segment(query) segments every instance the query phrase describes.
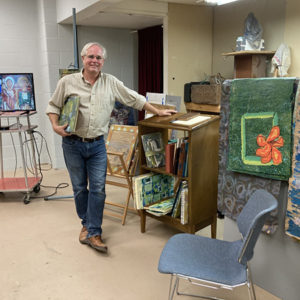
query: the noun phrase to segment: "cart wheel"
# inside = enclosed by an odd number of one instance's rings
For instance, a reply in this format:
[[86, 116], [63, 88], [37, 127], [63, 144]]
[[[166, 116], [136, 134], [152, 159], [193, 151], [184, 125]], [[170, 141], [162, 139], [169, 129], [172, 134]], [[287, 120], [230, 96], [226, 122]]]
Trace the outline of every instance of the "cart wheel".
[[30, 194], [29, 196], [28, 194], [24, 196], [24, 201], [23, 199], [24, 204], [29, 204], [30, 202]]
[[40, 184], [37, 184], [33, 189], [34, 192], [37, 193], [40, 191]]

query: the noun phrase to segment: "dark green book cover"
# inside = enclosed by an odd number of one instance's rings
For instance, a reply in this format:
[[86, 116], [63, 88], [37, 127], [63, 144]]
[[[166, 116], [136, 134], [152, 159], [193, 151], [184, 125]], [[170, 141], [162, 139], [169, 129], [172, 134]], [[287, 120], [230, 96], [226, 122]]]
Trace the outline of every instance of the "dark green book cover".
[[68, 125], [65, 130], [65, 131], [70, 133], [75, 132], [76, 128], [78, 112], [80, 97], [77, 95], [72, 95], [67, 98], [61, 111], [61, 113], [59, 117], [58, 124], [61, 126], [67, 124], [69, 124]]

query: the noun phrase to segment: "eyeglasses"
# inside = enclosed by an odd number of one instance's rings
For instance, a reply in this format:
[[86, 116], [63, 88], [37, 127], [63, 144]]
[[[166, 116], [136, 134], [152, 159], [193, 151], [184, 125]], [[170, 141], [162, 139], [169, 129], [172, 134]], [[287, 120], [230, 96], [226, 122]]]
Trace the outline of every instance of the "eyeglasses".
[[88, 55], [87, 54], [87, 58], [92, 59], [96, 58], [97, 60], [101, 60], [104, 58], [100, 56]]

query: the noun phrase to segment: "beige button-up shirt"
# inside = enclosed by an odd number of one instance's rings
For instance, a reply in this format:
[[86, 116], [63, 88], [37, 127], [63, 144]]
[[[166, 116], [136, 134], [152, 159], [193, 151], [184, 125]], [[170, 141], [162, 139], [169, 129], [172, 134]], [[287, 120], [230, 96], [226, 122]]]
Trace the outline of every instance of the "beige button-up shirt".
[[71, 95], [80, 95], [80, 101], [79, 110], [75, 134], [81, 137], [88, 138], [94, 138], [107, 133], [111, 114], [116, 100], [123, 104], [135, 108], [141, 111], [146, 101], [145, 97], [130, 89], [124, 86], [122, 82], [115, 77], [109, 74], [101, 73], [99, 77], [93, 86], [83, 78], [83, 72], [67, 75], [60, 79], [57, 85], [56, 89], [49, 102], [46, 112], [47, 114], [52, 113], [59, 115], [65, 100]]

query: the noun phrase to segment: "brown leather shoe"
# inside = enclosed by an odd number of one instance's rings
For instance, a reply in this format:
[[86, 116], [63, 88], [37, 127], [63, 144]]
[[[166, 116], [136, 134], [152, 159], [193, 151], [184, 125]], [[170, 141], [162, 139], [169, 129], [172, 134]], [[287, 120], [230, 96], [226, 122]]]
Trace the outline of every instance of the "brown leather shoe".
[[79, 238], [80, 243], [85, 244], [89, 244], [87, 237], [88, 233], [88, 231], [86, 227], [84, 226], [83, 226], [80, 233]]
[[100, 235], [96, 235], [98, 236], [93, 236], [87, 239], [90, 246], [98, 251], [105, 253], [107, 253], [107, 245], [104, 243], [103, 242]]

